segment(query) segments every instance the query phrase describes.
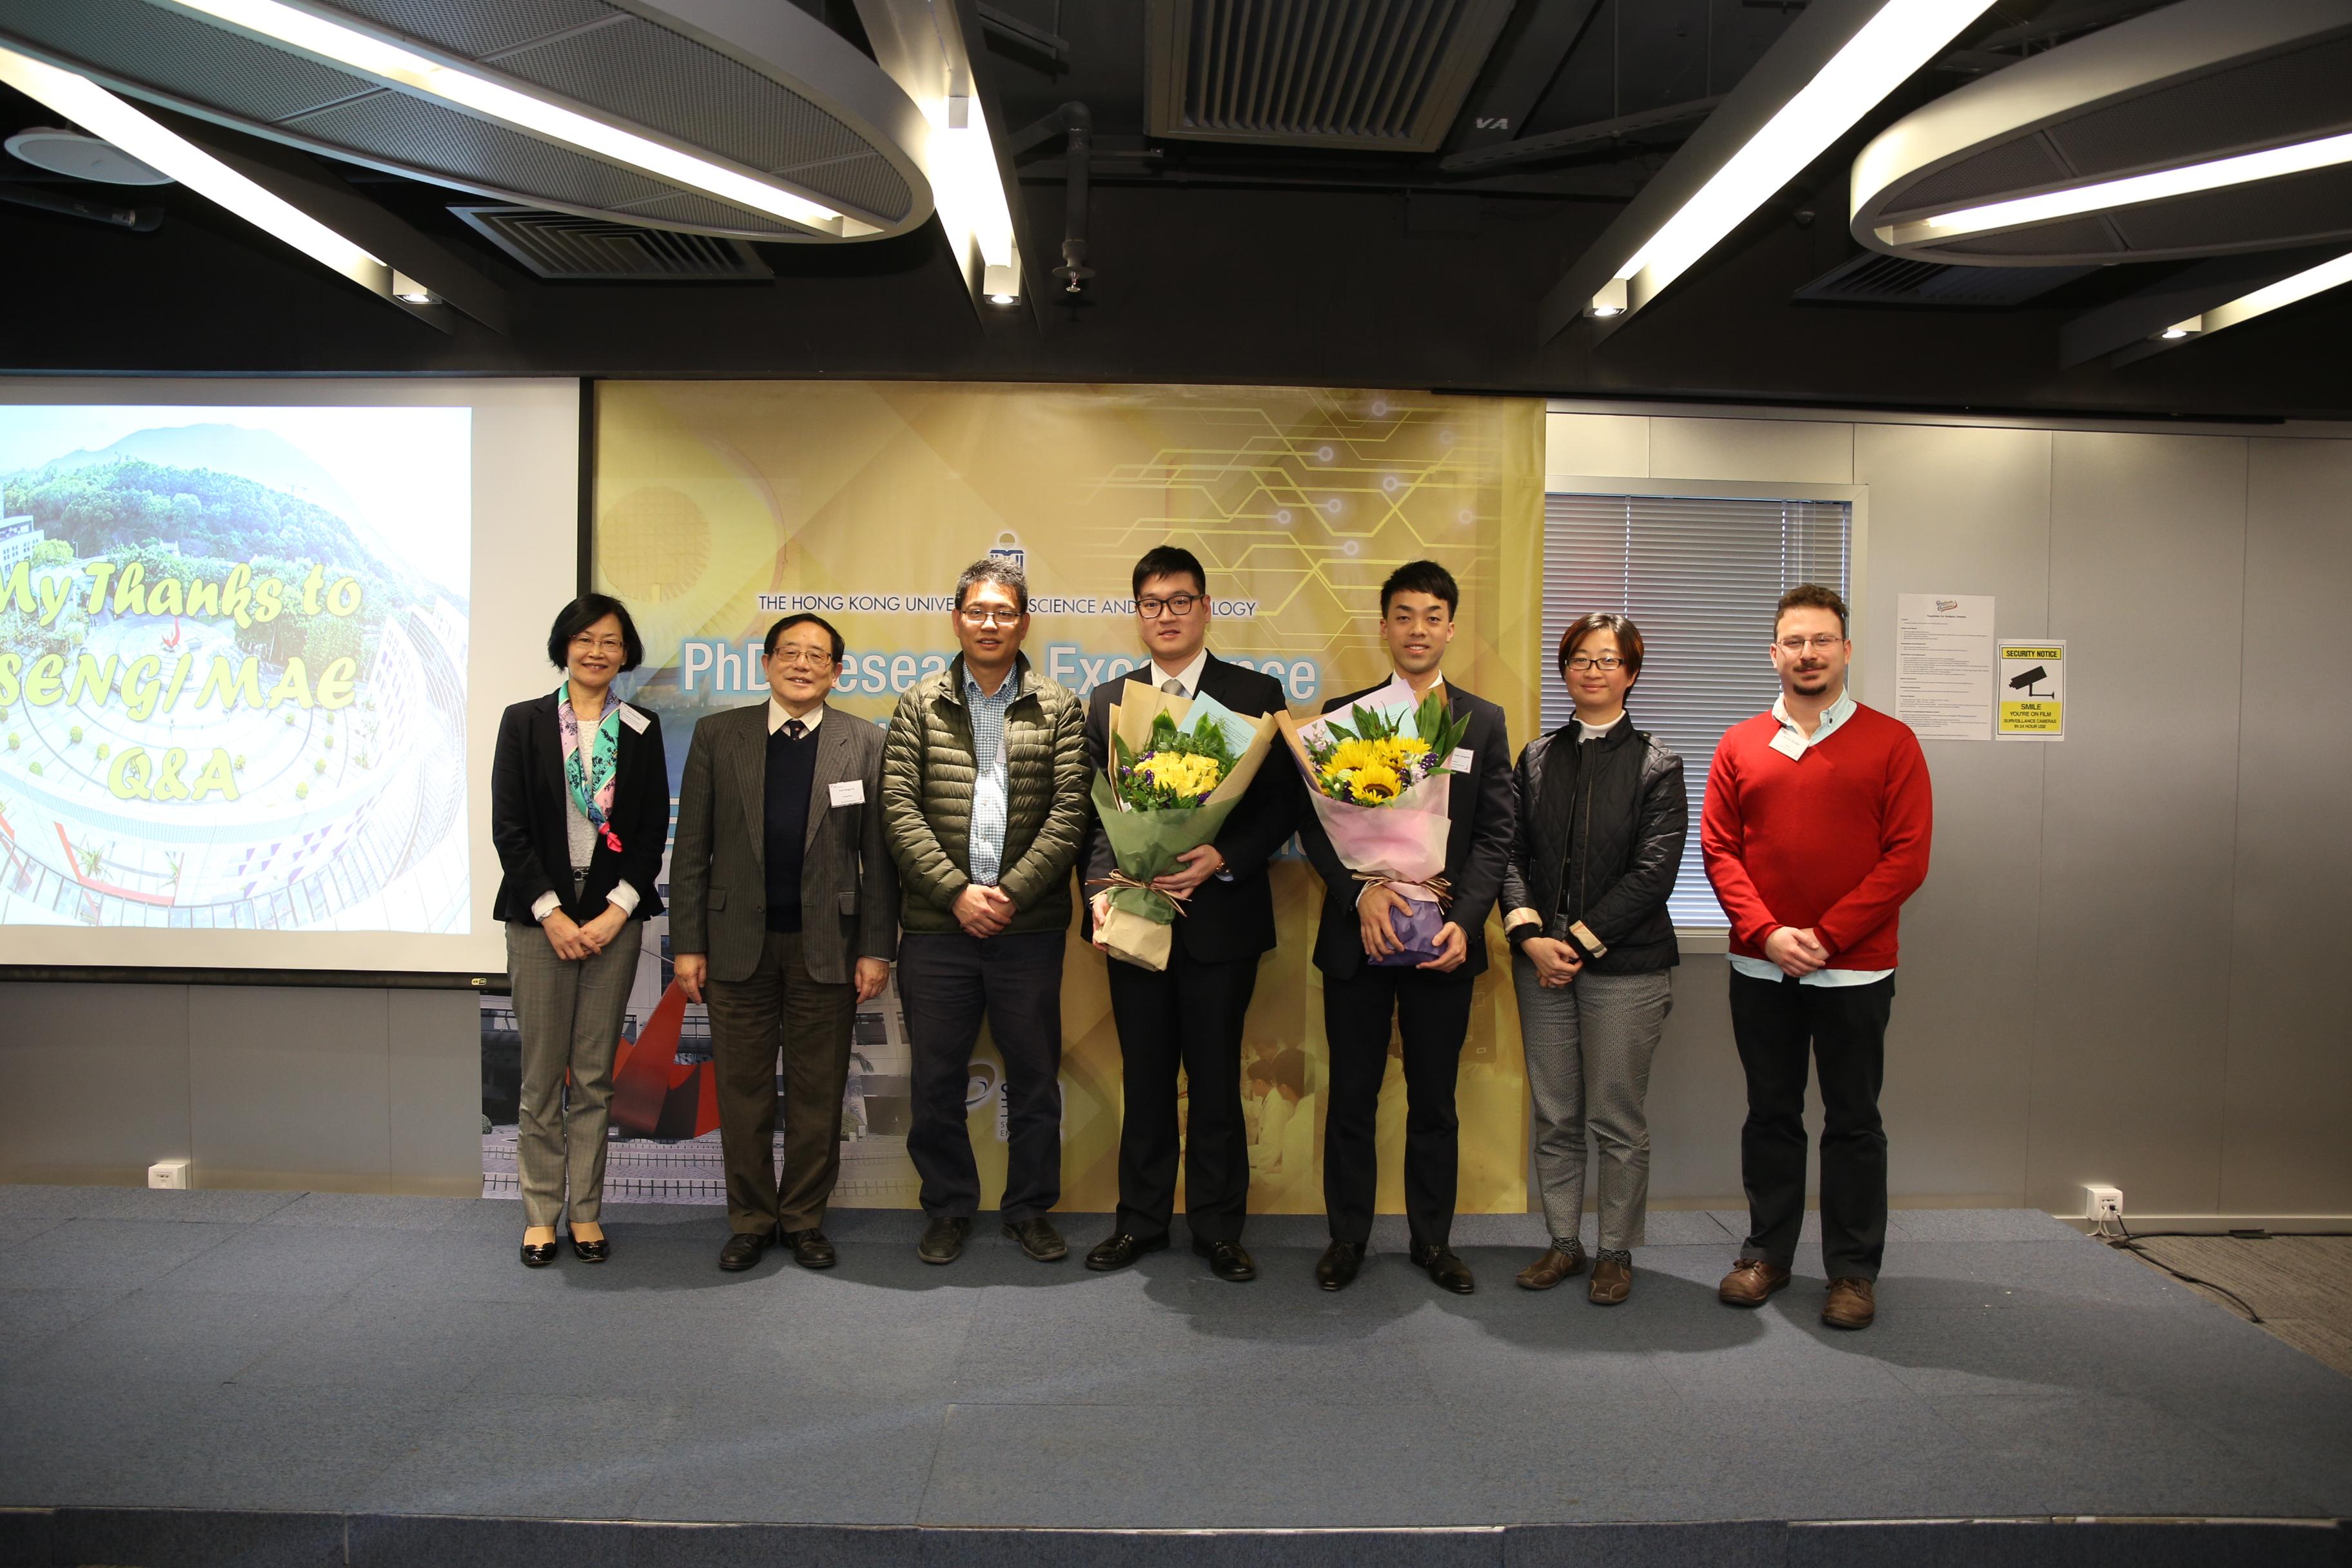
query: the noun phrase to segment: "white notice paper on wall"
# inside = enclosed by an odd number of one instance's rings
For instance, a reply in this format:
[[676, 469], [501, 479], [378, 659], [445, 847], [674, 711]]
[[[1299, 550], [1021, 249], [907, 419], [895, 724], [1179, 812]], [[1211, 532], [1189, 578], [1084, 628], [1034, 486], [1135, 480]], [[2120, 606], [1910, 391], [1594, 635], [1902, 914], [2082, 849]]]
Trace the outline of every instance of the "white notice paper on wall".
[[1895, 716], [1912, 728], [1920, 740], [1990, 741], [1993, 738], [1994, 597], [1990, 595], [1902, 594], [1899, 597]]

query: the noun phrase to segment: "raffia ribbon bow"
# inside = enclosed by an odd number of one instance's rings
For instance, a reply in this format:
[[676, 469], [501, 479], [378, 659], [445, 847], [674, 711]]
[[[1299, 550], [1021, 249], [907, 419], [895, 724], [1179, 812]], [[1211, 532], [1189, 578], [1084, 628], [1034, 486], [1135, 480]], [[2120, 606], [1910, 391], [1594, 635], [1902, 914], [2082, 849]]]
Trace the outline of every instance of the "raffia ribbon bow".
[[1442, 874], [1415, 882], [1381, 873], [1358, 871], [1354, 874], [1355, 879], [1367, 884], [1401, 887], [1417, 887], [1428, 889], [1434, 897], [1441, 909], [1449, 908], [1452, 896], [1449, 881]]
[[1154, 887], [1150, 882], [1139, 879], [1116, 869], [1107, 877], [1088, 879], [1086, 886], [1134, 889], [1156, 896], [1167, 901], [1179, 916], [1187, 913], [1184, 899]]

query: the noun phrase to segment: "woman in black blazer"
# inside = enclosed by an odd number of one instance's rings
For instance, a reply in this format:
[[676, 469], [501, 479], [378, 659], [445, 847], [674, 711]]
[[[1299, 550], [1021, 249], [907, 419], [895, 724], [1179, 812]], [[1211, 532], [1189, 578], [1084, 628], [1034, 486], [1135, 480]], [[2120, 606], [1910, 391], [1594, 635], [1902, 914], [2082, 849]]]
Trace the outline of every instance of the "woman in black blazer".
[[611, 596], [590, 593], [563, 608], [549, 634], [548, 658], [566, 677], [553, 692], [505, 710], [492, 767], [492, 836], [504, 871], [493, 914], [506, 924], [509, 981], [521, 1043], [521, 1087], [517, 1159], [526, 1222], [520, 1258], [527, 1267], [544, 1267], [557, 1257], [557, 1226], [568, 1215], [574, 1252], [585, 1263], [610, 1257], [600, 1217], [613, 1064], [643, 943], [633, 923], [661, 911], [656, 888], [668, 828], [669, 784], [658, 720], [612, 693], [614, 679], [641, 664], [644, 646], [625, 605]]

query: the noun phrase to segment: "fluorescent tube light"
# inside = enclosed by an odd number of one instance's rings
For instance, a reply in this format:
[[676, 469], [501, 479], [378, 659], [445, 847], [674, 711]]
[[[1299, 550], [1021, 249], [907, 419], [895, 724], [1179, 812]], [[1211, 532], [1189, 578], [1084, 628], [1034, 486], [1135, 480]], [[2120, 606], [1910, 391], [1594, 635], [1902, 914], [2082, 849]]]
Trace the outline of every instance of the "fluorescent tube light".
[[2352, 132], [2272, 149], [1979, 205], [1907, 222], [1898, 226], [1895, 239], [1937, 237], [2016, 227], [2269, 179], [2352, 162]]
[[2352, 251], [2242, 295], [2168, 329], [2161, 335], [2168, 340], [2179, 336], [2205, 336], [2352, 281]]
[[[1988, 8], [1991, 0], [1888, 0], [1862, 28], [1616, 270], [1615, 279], [1631, 285], [1627, 309], [1635, 309], [1666, 287], [1837, 140], [1884, 98], [1945, 48], [1960, 31]], [[1597, 297], [1592, 303], [1597, 314], [1604, 301]]]
[[837, 228], [843, 215], [777, 184], [409, 50], [337, 22], [274, 0], [175, 0], [183, 6], [312, 55], [524, 131], [570, 145], [727, 202], [811, 228]]
[[229, 167], [96, 82], [0, 47], [0, 79], [60, 113], [85, 129], [343, 276], [382, 296], [392, 293], [394, 274], [385, 263], [292, 205]]

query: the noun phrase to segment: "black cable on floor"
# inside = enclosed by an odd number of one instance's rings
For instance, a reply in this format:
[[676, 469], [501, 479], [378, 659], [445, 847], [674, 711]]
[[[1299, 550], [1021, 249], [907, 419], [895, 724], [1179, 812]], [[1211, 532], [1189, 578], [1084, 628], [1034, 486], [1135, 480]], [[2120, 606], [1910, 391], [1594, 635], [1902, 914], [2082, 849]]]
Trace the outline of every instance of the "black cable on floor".
[[2108, 1239], [2107, 1244], [2114, 1249], [2130, 1252], [2185, 1283], [2202, 1288], [2220, 1295], [2241, 1310], [2249, 1323], [2260, 1325], [2265, 1321], [2252, 1307], [2232, 1290], [2213, 1281], [2192, 1275], [2164, 1261], [2140, 1245], [2144, 1240], [2168, 1237], [2186, 1237], [2196, 1233], [2149, 1233], [2146, 1236], [2135, 1236], [2119, 1215], [2116, 1222], [2123, 1234], [2121, 1239]]

